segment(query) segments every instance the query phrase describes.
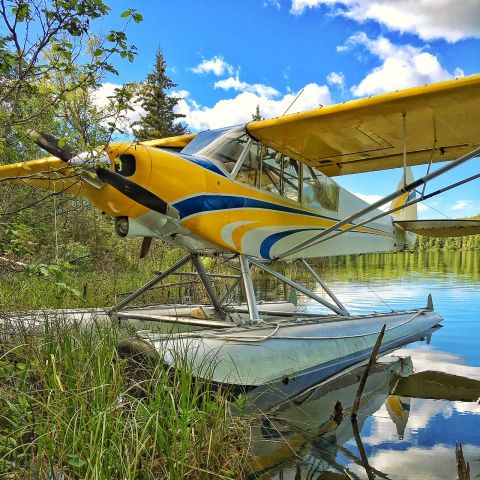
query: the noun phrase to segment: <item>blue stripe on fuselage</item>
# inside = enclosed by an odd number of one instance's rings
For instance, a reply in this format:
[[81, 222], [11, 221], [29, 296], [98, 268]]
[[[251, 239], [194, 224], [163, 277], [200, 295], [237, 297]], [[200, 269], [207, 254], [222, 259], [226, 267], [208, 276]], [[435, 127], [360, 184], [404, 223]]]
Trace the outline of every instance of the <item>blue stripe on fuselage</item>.
[[412, 200], [416, 198], [416, 192], [414, 191], [412, 191], [409, 195], [405, 203], [407, 203]]
[[207, 159], [192, 156], [179, 153], [177, 153], [177, 155], [186, 160], [192, 163], [194, 163], [202, 167], [220, 175], [226, 178], [226, 174], [216, 165], [211, 161]]
[[229, 195], [224, 195], [200, 194], [174, 203], [173, 205], [180, 213], [181, 219], [197, 213], [218, 210], [244, 208], [254, 208], [265, 209], [289, 213], [293, 213], [338, 221], [337, 219], [300, 209], [286, 206], [262, 200], [239, 196]]
[[314, 231], [325, 230], [320, 228], [306, 228], [304, 229], [295, 229], [287, 231], [279, 232], [271, 235], [265, 238], [262, 242], [260, 248], [260, 254], [262, 258], [267, 259], [271, 259], [270, 252], [271, 249], [274, 244], [281, 239], [293, 234], [306, 231]]
[[[311, 216], [338, 222], [338, 219], [312, 212], [271, 202], [245, 197], [232, 195], [212, 194], [199, 194], [174, 203], [172, 204], [178, 211], [182, 220], [189, 216], [194, 214], [222, 210], [246, 208], [254, 208]], [[385, 233], [389, 233], [374, 227], [367, 227], [378, 232]]]

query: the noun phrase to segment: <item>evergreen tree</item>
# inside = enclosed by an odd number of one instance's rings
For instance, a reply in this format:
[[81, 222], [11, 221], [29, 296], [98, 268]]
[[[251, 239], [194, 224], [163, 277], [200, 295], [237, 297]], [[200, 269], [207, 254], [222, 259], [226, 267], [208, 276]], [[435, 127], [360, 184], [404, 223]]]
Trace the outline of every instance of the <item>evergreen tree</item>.
[[255, 121], [260, 121], [265, 119], [261, 114], [259, 105], [257, 104], [255, 113], [253, 114], [252, 115], [252, 120]]
[[156, 57], [154, 71], [148, 75], [145, 81], [139, 85], [139, 93], [140, 103], [146, 113], [139, 121], [136, 122], [132, 125], [136, 138], [141, 141], [180, 135], [188, 133], [186, 126], [174, 121], [181, 118], [186, 116], [174, 112], [174, 108], [178, 103], [181, 98], [168, 95], [167, 91], [177, 86], [166, 74], [166, 62], [164, 58], [162, 50], [159, 48], [156, 53]]

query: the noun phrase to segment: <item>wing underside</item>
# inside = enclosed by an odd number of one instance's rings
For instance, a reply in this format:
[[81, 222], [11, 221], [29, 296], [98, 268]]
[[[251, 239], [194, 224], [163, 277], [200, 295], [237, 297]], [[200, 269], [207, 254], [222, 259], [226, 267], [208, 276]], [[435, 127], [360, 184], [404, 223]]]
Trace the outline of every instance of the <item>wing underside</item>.
[[403, 166], [404, 139], [406, 143], [407, 162], [409, 166], [455, 159], [480, 145], [480, 74], [453, 80], [352, 101], [311, 111], [268, 120], [252, 122], [247, 125], [248, 132], [257, 140], [321, 171], [329, 176], [335, 176], [387, 169]]
[[454, 220], [446, 219], [444, 220], [415, 220], [395, 221], [394, 224], [405, 230], [418, 234], [431, 237], [456, 237], [480, 234], [480, 220]]

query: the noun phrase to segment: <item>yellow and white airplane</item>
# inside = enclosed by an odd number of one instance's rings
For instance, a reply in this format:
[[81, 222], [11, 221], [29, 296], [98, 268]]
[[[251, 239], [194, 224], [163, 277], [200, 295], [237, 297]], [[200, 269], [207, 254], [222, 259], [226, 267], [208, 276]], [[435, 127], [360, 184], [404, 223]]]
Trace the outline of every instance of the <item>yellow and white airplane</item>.
[[[415, 241], [415, 233], [446, 236], [480, 233], [480, 222], [468, 220], [416, 220], [416, 203], [480, 176], [475, 175], [426, 195], [424, 187], [428, 181], [480, 155], [480, 74], [454, 80], [371, 97], [269, 120], [253, 121], [245, 125], [138, 143], [117, 143], [100, 150], [95, 157], [88, 153], [75, 154], [47, 134], [32, 132], [35, 141], [54, 156], [0, 167], [0, 179], [29, 184], [37, 188], [85, 196], [102, 211], [116, 219], [116, 230], [119, 235], [145, 237], [141, 255], [146, 255], [151, 238], [158, 238], [186, 248], [191, 254], [113, 308], [116, 314], [147, 289], [191, 260], [198, 271], [217, 315], [215, 320], [170, 319], [163, 315], [162, 320], [204, 327], [231, 328], [222, 340], [208, 333], [192, 351], [208, 353], [233, 340], [233, 344], [277, 342], [267, 355], [264, 350], [258, 352], [257, 361], [264, 357], [262, 374], [258, 376], [241, 349], [232, 348], [227, 353], [230, 358], [237, 358], [235, 370], [241, 374], [232, 383], [257, 385], [321, 365], [327, 375], [368, 355], [383, 323], [388, 323], [382, 349], [387, 350], [418, 337], [440, 321], [431, 304], [425, 309], [379, 316], [352, 317], [304, 259], [322, 256], [401, 250]], [[343, 319], [339, 335], [338, 325], [312, 320], [292, 325], [290, 316], [272, 332], [262, 322], [262, 312], [257, 305], [249, 269], [250, 262], [326, 306]], [[223, 320], [231, 318], [224, 299], [217, 298], [198, 255], [222, 255], [239, 258], [251, 325], [248, 335], [235, 324]], [[331, 177], [386, 169], [404, 167], [403, 177], [396, 191], [371, 206], [336, 184]], [[265, 266], [265, 261], [300, 258], [332, 299], [332, 303]], [[429, 164], [427, 175], [413, 181], [410, 166]], [[232, 379], [233, 372], [226, 367], [218, 374], [219, 380]], [[172, 339], [157, 338], [153, 343], [158, 350], [164, 348]], [[450, 161], [434, 171], [430, 171], [431, 163]], [[378, 208], [390, 202], [387, 213]], [[291, 361], [294, 350], [298, 353], [296, 362]], [[344, 338], [339, 352], [338, 340]]]
[[[36, 134], [36, 141], [55, 156], [0, 167], [0, 178], [41, 188], [86, 196], [101, 210], [116, 219], [116, 230], [119, 235], [162, 239], [200, 253], [224, 253], [243, 254], [262, 259], [305, 258], [323, 256], [401, 250], [416, 239], [407, 230], [443, 236], [478, 232], [477, 222], [416, 222], [416, 201], [420, 200], [420, 193], [415, 191], [424, 181], [413, 182], [409, 166], [456, 159], [472, 153], [480, 144], [480, 75], [449, 81], [348, 102], [307, 112], [184, 136], [137, 143], [116, 143], [106, 147], [96, 159], [87, 154], [75, 155], [47, 135]], [[382, 213], [336, 184], [330, 177], [392, 168], [403, 166], [406, 171], [397, 191], [392, 196], [391, 210], [399, 210], [367, 222], [368, 218]]]

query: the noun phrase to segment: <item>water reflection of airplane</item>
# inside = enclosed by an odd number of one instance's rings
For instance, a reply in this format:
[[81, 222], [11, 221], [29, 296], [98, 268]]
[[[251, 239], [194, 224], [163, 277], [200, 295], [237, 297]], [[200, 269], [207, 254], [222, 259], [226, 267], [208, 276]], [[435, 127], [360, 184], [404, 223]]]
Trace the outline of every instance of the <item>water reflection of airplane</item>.
[[[314, 387], [280, 406], [265, 416], [259, 417], [259, 425], [254, 428], [254, 443], [253, 452], [255, 458], [248, 478], [281, 479], [319, 478], [322, 473], [327, 471], [345, 474], [345, 468], [335, 459], [341, 454], [353, 462], [363, 466], [363, 460], [344, 446], [354, 435], [349, 417], [363, 369], [356, 369], [332, 381]], [[368, 377], [358, 414], [358, 426], [360, 430], [365, 420], [376, 412], [385, 404], [390, 417], [395, 424], [399, 436], [403, 435], [407, 423], [410, 402], [409, 398], [389, 395], [399, 378], [410, 375], [413, 371], [411, 358], [387, 358], [376, 364]], [[386, 478], [383, 473], [369, 467], [377, 477]], [[358, 478], [354, 472], [347, 471], [348, 476], [335, 478]]]

